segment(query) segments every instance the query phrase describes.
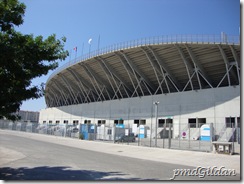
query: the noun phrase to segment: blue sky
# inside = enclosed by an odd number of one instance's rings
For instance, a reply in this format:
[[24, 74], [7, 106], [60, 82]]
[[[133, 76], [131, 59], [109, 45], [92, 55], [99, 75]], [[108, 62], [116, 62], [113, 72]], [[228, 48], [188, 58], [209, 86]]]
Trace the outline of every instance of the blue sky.
[[[24, 19], [24, 24], [16, 29], [25, 34], [33, 34], [36, 36], [41, 35], [45, 38], [52, 34], [56, 34], [58, 39], [64, 36], [68, 39], [65, 45], [65, 49], [70, 51], [77, 46], [77, 56], [82, 55], [82, 45], [84, 44], [83, 54], [88, 53], [89, 49], [88, 39], [92, 38], [91, 47], [91, 51], [98, 49], [98, 39], [100, 34], [100, 48], [121, 42], [147, 37], [166, 35], [199, 34], [214, 34], [218, 35], [222, 32], [232, 35], [238, 35], [240, 24], [240, 1], [236, 0], [21, 0], [19, 1], [25, 3], [27, 7]], [[22, 103], [21, 110], [38, 111], [46, 107], [44, 97], [37, 100], [30, 100]], [[52, 72], [47, 75], [33, 80], [33, 85], [39, 84], [47, 81], [48, 77]], [[69, 57], [64, 61], [59, 61], [60, 66], [68, 62]], [[71, 56], [73, 60], [75, 56], [74, 52]]]

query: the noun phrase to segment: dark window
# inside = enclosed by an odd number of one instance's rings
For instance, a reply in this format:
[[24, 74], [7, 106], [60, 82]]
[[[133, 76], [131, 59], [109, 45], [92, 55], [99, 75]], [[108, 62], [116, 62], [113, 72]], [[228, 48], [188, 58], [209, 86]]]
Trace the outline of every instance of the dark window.
[[158, 119], [158, 127], [164, 127], [165, 121], [165, 119]]
[[206, 124], [206, 118], [190, 118], [189, 120], [188, 118], [188, 123], [191, 129], [192, 128], [199, 128], [204, 124]]
[[206, 118], [198, 118], [198, 127], [199, 129], [202, 125], [206, 124]]
[[230, 128], [235, 127], [235, 118], [233, 117], [227, 117], [225, 118], [226, 124], [226, 128]]
[[118, 123], [120, 124], [124, 124], [124, 120], [119, 120]]
[[173, 124], [173, 119], [168, 118], [167, 120], [166, 118], [166, 127], [169, 127], [170, 124], [172, 128]]
[[120, 124], [124, 124], [124, 120], [120, 120], [122, 119], [118, 120], [114, 120], [114, 124], [116, 125]]
[[85, 119], [84, 124], [91, 124], [91, 120], [86, 120]]
[[142, 119], [140, 121], [140, 125], [146, 125], [146, 120]]
[[139, 120], [134, 120], [134, 124], [137, 124], [137, 127], [139, 127]]
[[146, 125], [146, 120], [145, 119], [137, 120], [139, 119], [135, 120], [134, 119], [134, 124], [137, 124], [137, 127], [139, 127], [139, 125]]
[[192, 118], [188, 119], [188, 124], [190, 128], [196, 128], [196, 118]]
[[98, 126], [102, 126], [101, 125], [106, 123], [106, 120], [98, 120]]

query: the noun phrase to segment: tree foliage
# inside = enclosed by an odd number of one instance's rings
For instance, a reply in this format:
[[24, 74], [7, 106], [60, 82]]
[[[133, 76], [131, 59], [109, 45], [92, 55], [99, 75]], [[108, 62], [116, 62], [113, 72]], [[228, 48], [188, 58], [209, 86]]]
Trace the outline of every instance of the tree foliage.
[[5, 118], [14, 120], [19, 117], [12, 113], [18, 111], [23, 101], [30, 99], [35, 99], [44, 95], [43, 84], [39, 86], [34, 86], [31, 84], [31, 80], [37, 77], [47, 74], [49, 70], [53, 70], [59, 66], [57, 60], [64, 60], [68, 55], [68, 51], [64, 51], [64, 44], [67, 40], [63, 38], [59, 41], [54, 34], [45, 39], [41, 36], [35, 37], [31, 34], [24, 35], [14, 29], [17, 26], [23, 24], [23, 18], [26, 7], [23, 3], [18, 2], [18, 0], [0, 0], [0, 118], [7, 117]]

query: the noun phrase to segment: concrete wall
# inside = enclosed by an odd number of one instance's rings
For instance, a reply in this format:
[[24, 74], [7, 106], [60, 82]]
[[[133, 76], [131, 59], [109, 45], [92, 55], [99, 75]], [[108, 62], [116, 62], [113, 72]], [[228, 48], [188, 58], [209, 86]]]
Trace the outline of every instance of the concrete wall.
[[240, 117], [240, 86], [225, 87], [201, 90], [158, 95], [132, 98], [84, 104], [49, 108], [41, 110], [40, 115], [39, 122], [43, 124], [43, 121], [49, 122], [51, 120], [54, 124], [58, 119], [62, 124], [64, 120], [68, 120], [69, 124], [73, 124], [73, 120], [78, 120], [80, 124], [87, 120], [91, 120], [91, 123], [97, 124], [97, 120], [106, 120], [106, 125], [113, 125], [115, 120], [123, 119], [125, 125], [129, 125], [131, 128], [135, 119], [146, 119], [146, 125], [152, 128], [152, 133], [155, 126], [155, 105], [153, 105], [153, 101], [159, 101], [158, 110], [158, 118], [169, 118], [173, 119], [173, 137], [177, 137], [182, 129], [187, 126], [189, 118], [206, 118], [206, 123], [214, 123], [215, 131], [219, 132], [225, 124], [225, 117]]

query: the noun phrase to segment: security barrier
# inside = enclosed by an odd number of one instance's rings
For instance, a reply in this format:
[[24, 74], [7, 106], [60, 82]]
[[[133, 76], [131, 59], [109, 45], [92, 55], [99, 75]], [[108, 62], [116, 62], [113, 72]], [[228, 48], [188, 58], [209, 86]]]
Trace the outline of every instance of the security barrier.
[[[77, 125], [61, 124], [41, 124], [30, 122], [13, 122], [5, 120], [0, 120], [0, 129], [4, 129], [16, 131], [21, 131], [33, 133], [44, 134], [54, 136], [66, 137], [92, 141], [101, 141], [111, 143], [140, 146], [151, 147], [155, 147], [169, 149], [191, 150], [198, 151], [221, 153], [230, 154], [234, 154], [234, 141], [236, 141], [235, 145], [240, 146], [240, 140], [234, 140], [234, 136], [231, 136], [229, 133], [236, 134], [234, 127], [231, 132], [227, 131], [228, 133], [220, 133], [227, 128], [222, 128], [219, 134], [216, 134], [216, 125], [193, 127], [184, 125], [181, 125], [179, 130], [174, 130], [174, 128], [171, 124], [158, 127], [156, 132], [152, 127], [144, 125], [122, 125], [111, 125], [81, 124]], [[223, 136], [230, 137], [229, 141], [217, 141], [219, 140], [223, 140]], [[178, 132], [178, 136], [174, 135]], [[238, 147], [237, 150], [241, 150]]]

